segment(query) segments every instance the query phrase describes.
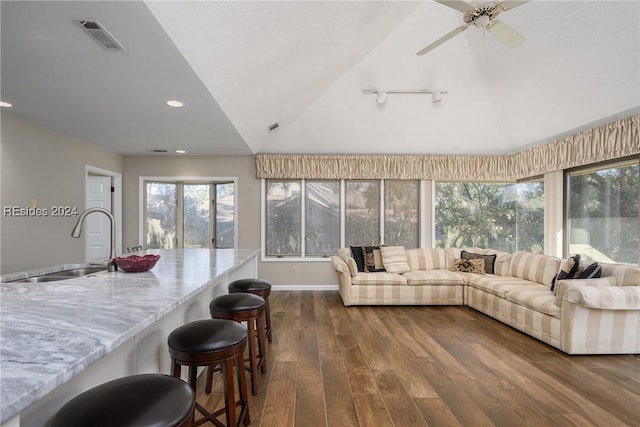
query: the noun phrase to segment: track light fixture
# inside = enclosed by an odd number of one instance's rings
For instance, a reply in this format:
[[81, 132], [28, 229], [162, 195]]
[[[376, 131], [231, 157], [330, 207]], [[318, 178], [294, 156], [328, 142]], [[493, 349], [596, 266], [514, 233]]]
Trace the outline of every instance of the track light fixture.
[[365, 94], [376, 94], [376, 102], [379, 104], [384, 104], [386, 100], [388, 94], [432, 94], [432, 103], [438, 103], [442, 101], [442, 94], [446, 94], [449, 92], [446, 90], [431, 90], [427, 89], [423, 90], [388, 90], [384, 91], [375, 89], [364, 89], [363, 92]]

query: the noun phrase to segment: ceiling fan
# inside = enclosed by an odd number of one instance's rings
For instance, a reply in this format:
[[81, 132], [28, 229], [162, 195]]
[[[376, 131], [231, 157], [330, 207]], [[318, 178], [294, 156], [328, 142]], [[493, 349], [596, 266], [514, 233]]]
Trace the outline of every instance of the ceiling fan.
[[531, 0], [508, 0], [492, 2], [486, 2], [480, 3], [475, 6], [464, 1], [460, 0], [435, 0], [436, 2], [452, 8], [464, 13], [463, 19], [465, 23], [437, 40], [415, 54], [422, 56], [465, 30], [471, 25], [489, 32], [497, 39], [508, 47], [517, 47], [525, 41], [524, 37], [507, 25], [497, 20], [498, 15], [503, 11], [507, 11], [524, 4]]

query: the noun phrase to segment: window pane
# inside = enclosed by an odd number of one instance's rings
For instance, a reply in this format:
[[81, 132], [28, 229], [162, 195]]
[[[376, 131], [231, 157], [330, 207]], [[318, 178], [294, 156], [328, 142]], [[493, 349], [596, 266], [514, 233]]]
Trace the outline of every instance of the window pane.
[[184, 195], [183, 199], [184, 207], [183, 223], [184, 243], [184, 248], [210, 248], [211, 242], [209, 233], [210, 225], [210, 203], [211, 198], [209, 192], [210, 184], [185, 184], [183, 190]]
[[544, 252], [544, 186], [543, 181], [522, 182], [516, 185], [517, 192], [516, 217], [516, 251], [527, 251], [540, 254]]
[[379, 181], [346, 181], [345, 185], [346, 197], [346, 201], [345, 242], [347, 246], [352, 245], [368, 245], [380, 243], [380, 196]]
[[146, 222], [147, 230], [145, 247], [152, 249], [167, 249], [174, 248], [175, 244], [176, 230], [176, 184], [172, 183], [158, 183], [148, 182], [146, 185]]
[[301, 255], [301, 203], [300, 192], [301, 194], [300, 182], [296, 181], [267, 181], [266, 208], [266, 255], [276, 256], [279, 255]]
[[515, 250], [515, 236], [516, 196], [517, 192], [515, 184], [493, 183], [436, 183], [435, 230], [437, 247], [452, 247], [473, 246], [489, 248], [510, 252]]
[[340, 220], [339, 216], [340, 190], [340, 185], [339, 181], [306, 181], [306, 198], [305, 202], [306, 206], [305, 229], [305, 251], [306, 255], [323, 255], [335, 254], [339, 248], [340, 240]]
[[613, 166], [585, 173], [575, 172], [569, 174], [569, 200], [567, 226], [569, 234], [569, 254], [580, 254], [582, 258], [596, 261], [638, 264], [639, 258], [638, 250], [639, 240], [638, 204], [640, 176], [639, 167], [637, 163]]
[[215, 240], [216, 244], [216, 248], [235, 248], [234, 235], [234, 222], [235, 204], [234, 183], [225, 183], [223, 184], [216, 184], [216, 236]]
[[385, 203], [384, 228], [385, 236], [384, 241], [386, 245], [395, 246], [403, 246], [406, 248], [417, 248], [419, 244], [419, 229], [418, 222], [419, 200], [419, 181], [385, 181]]

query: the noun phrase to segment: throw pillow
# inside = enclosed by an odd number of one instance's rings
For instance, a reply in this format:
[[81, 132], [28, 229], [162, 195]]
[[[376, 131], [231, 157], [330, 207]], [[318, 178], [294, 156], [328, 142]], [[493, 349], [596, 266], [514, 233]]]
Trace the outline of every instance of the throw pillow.
[[597, 262], [595, 262], [586, 266], [580, 273], [578, 278], [581, 279], [585, 279], [600, 278], [602, 274], [602, 270], [600, 266], [599, 266]]
[[576, 278], [576, 273], [578, 272], [580, 261], [580, 254], [575, 255], [570, 257], [561, 264], [559, 272], [554, 277], [552, 280], [550, 290], [553, 291], [555, 290], [555, 286], [558, 280], [572, 279]]
[[460, 259], [456, 258], [454, 261], [454, 271], [467, 272], [472, 273], [485, 274], [485, 268], [484, 259], [476, 258], [478, 259]]
[[364, 272], [365, 270], [364, 257], [363, 246], [351, 246], [351, 248], [352, 256], [356, 263], [358, 272]]
[[381, 246], [380, 250], [382, 258], [382, 262], [385, 270], [390, 273], [394, 273], [401, 274], [410, 271], [410, 267], [408, 263], [404, 246]]
[[380, 250], [380, 246], [363, 246], [362, 248], [364, 255], [364, 266], [365, 272], [376, 272], [385, 271]]
[[497, 255], [493, 254], [494, 255], [486, 255], [469, 252], [463, 250], [461, 253], [461, 259], [484, 259], [484, 269], [487, 274], [494, 274], [494, 268], [495, 262]]

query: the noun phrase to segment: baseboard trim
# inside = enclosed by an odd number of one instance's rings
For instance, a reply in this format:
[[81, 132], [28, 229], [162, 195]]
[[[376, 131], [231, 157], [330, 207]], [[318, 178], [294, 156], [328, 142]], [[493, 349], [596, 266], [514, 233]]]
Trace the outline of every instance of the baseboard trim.
[[337, 285], [272, 285], [272, 291], [336, 291], [339, 289]]

